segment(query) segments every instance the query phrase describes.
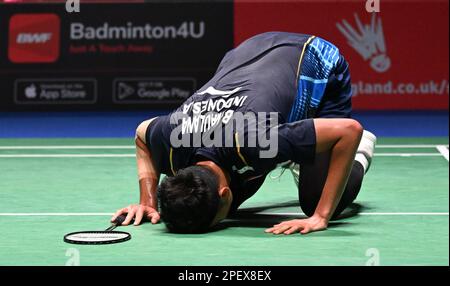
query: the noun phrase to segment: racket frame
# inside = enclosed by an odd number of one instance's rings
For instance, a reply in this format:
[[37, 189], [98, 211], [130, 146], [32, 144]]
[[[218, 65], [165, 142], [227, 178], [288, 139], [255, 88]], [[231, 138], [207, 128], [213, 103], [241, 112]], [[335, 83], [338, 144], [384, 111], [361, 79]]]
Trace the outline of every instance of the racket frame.
[[[131, 234], [127, 232], [119, 231], [79, 231], [75, 232], [69, 233], [64, 236], [64, 242], [72, 244], [79, 244], [92, 245], [111, 244], [123, 242], [127, 241], [131, 239]], [[127, 235], [123, 238], [113, 240], [103, 241], [90, 241], [92, 242], [86, 241], [80, 241], [72, 240], [68, 238], [69, 236], [78, 234], [82, 234], [85, 233], [90, 233], [88, 234], [97, 233], [120, 234], [124, 234]]]

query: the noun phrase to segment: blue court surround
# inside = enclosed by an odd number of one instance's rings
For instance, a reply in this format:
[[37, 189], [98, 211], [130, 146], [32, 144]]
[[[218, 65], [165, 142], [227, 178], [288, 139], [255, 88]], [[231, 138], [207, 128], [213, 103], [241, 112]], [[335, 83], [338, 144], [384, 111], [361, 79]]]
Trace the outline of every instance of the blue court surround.
[[[159, 111], [113, 112], [0, 112], [0, 138], [97, 138], [108, 137], [112, 138], [125, 137], [132, 137], [138, 124], [145, 119], [169, 113], [160, 109]], [[354, 112], [353, 117], [362, 123], [365, 129], [372, 131], [378, 136], [391, 137], [416, 137], [449, 136], [449, 111], [440, 111], [430, 112], [419, 111], [417, 112]]]

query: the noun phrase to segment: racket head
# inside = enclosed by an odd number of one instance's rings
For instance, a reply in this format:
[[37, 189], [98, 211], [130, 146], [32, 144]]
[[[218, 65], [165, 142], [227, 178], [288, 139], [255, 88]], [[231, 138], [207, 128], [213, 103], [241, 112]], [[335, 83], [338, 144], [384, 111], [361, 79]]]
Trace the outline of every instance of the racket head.
[[121, 231], [81, 231], [77, 232], [74, 232], [64, 235], [64, 242], [74, 244], [97, 245], [118, 243], [127, 241], [131, 239], [131, 235], [129, 233]]

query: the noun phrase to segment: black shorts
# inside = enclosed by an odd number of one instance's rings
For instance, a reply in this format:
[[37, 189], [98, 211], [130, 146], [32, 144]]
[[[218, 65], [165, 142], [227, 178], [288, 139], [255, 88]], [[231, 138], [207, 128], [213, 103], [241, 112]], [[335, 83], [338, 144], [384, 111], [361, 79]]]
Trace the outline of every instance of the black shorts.
[[[298, 193], [299, 202], [302, 210], [308, 216], [312, 216], [314, 213], [322, 193], [328, 173], [328, 168], [330, 160], [330, 153], [316, 154], [316, 159], [314, 164], [310, 165], [305, 164], [300, 166], [300, 173]], [[355, 161], [354, 162], [346, 187], [338, 205], [333, 215], [333, 219], [336, 219], [356, 198], [361, 187], [364, 174], [363, 166], [359, 162]]]

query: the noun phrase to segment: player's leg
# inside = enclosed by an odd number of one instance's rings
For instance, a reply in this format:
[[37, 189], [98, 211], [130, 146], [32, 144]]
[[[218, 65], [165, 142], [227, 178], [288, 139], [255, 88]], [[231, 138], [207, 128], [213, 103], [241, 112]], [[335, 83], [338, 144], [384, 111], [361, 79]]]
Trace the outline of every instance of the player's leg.
[[[352, 107], [351, 101], [352, 97], [351, 78], [348, 64], [342, 55], [340, 58], [336, 68], [330, 76], [328, 85], [321, 103], [314, 115], [318, 118], [350, 118]], [[330, 154], [322, 154], [317, 156], [314, 165], [307, 165], [291, 168], [293, 174], [299, 188], [299, 197], [301, 206], [305, 214], [309, 215], [313, 214], [322, 193], [328, 171]], [[346, 187], [339, 204], [335, 210], [334, 217], [338, 216], [341, 212], [355, 200], [360, 190], [364, 175], [368, 171], [376, 141], [376, 136], [367, 131], [364, 131], [347, 183]]]
[[[377, 139], [374, 134], [364, 129], [362, 138], [358, 148], [357, 153], [355, 157], [355, 161], [358, 162], [363, 166], [364, 174], [367, 173], [370, 167], [372, 160]], [[295, 182], [298, 188], [299, 183], [300, 169], [300, 165], [290, 161], [285, 164], [282, 168], [289, 168], [293, 176]]]
[[367, 173], [371, 164], [377, 139], [375, 135], [367, 130], [363, 130], [363, 135], [356, 154], [355, 159], [357, 161], [362, 165], [364, 169], [364, 173]]
[[[314, 212], [321, 196], [322, 192], [327, 176], [330, 157], [330, 153], [317, 154], [314, 164], [310, 165], [291, 165], [291, 169], [299, 191], [299, 196], [300, 206], [306, 215], [311, 216]], [[368, 171], [373, 155], [376, 139], [372, 133], [365, 131], [358, 147], [356, 158], [354, 162], [343, 194], [333, 216], [335, 218], [347, 207], [355, 200], [361, 188], [364, 175]]]
[[[321, 154], [318, 156], [314, 165], [303, 165], [300, 172], [299, 193], [299, 199], [300, 205], [304, 213], [308, 216], [312, 216], [320, 199], [327, 175], [329, 163], [330, 153], [325, 154]], [[352, 168], [347, 184], [342, 196], [333, 216], [333, 218], [337, 217], [341, 212], [355, 200], [360, 190], [362, 184], [364, 173], [362, 165], [359, 162], [355, 161]]]
[[[312, 216], [314, 213], [321, 196], [328, 172], [330, 153], [322, 154], [317, 156], [314, 165], [302, 165], [300, 168], [300, 179], [298, 188], [299, 200], [301, 208], [307, 216]], [[347, 184], [340, 201], [333, 216], [334, 219], [338, 215], [355, 200], [360, 190], [362, 183], [364, 174], [364, 170], [362, 166], [359, 162], [355, 161], [352, 168]]]

